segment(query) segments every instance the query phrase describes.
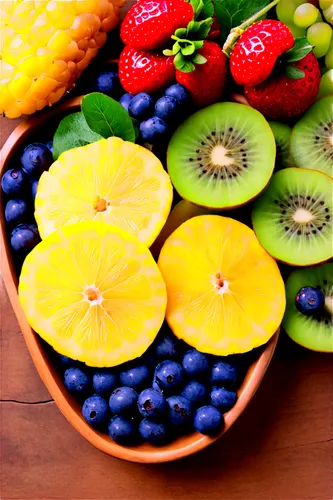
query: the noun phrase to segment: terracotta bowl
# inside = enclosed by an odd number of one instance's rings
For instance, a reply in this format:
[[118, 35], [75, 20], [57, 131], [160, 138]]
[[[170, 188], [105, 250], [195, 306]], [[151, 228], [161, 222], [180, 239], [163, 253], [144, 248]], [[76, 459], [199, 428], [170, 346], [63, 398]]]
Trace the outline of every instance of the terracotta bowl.
[[[184, 436], [164, 447], [158, 448], [145, 444], [135, 447], [123, 447], [113, 442], [107, 435], [97, 432], [86, 423], [81, 414], [80, 406], [64, 387], [61, 375], [54, 363], [45, 344], [29, 325], [18, 299], [17, 288], [18, 282], [5, 227], [3, 199], [1, 199], [0, 209], [1, 229], [1, 269], [6, 288], [32, 358], [41, 378], [61, 411], [74, 428], [92, 444], [97, 448], [112, 456], [134, 462], [151, 463], [166, 462], [176, 460], [194, 453], [208, 446], [229, 429], [250, 402], [264, 375], [274, 352], [278, 338], [278, 331], [265, 346], [254, 352], [242, 383], [238, 391], [238, 400], [236, 404], [225, 416], [225, 425], [220, 435], [213, 438], [194, 433]], [[23, 145], [31, 140], [40, 140], [42, 131], [48, 131], [52, 134], [60, 120], [68, 113], [78, 111], [80, 107], [81, 98], [79, 97], [64, 102], [51, 110], [44, 112], [20, 123], [8, 139], [1, 152], [0, 177], [7, 170]]]

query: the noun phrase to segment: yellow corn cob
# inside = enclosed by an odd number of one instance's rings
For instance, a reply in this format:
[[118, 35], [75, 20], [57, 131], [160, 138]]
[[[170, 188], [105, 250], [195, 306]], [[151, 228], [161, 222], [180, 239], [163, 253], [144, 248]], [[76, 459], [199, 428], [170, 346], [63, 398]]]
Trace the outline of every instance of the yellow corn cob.
[[75, 81], [97, 53], [99, 48], [105, 43], [106, 33], [115, 27], [118, 21], [120, 8], [127, 0], [0, 0], [0, 112], [11, 119], [24, 114], [30, 114], [56, 102], [72, 87]]

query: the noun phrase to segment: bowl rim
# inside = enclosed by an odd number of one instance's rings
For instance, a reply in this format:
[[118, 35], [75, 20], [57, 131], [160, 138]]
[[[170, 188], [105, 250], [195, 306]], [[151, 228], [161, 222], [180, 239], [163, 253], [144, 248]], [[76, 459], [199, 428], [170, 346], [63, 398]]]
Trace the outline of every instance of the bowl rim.
[[[225, 414], [225, 424], [221, 433], [213, 437], [205, 436], [195, 432], [189, 435], [193, 438], [182, 447], [164, 447], [159, 448], [151, 447], [154, 451], [145, 450], [138, 447], [127, 447], [118, 445], [108, 437], [94, 430], [78, 413], [75, 409], [75, 404], [67, 391], [58, 384], [55, 374], [50, 368], [47, 354], [39, 341], [39, 336], [31, 328], [25, 316], [20, 304], [17, 290], [18, 282], [11, 257], [11, 253], [7, 239], [3, 210], [0, 216], [0, 240], [1, 258], [0, 267], [6, 289], [27, 346], [38, 373], [54, 400], [57, 406], [75, 430], [79, 432], [87, 441], [98, 449], [114, 457], [132, 462], [143, 463], [159, 463], [168, 462], [180, 459], [202, 450], [211, 444], [224, 434], [235, 422], [250, 402], [261, 382], [269, 365], [277, 344], [279, 333], [279, 329], [264, 346], [257, 360], [253, 362], [253, 368], [240, 393], [237, 403], [230, 411]], [[83, 96], [66, 100], [49, 110], [42, 112], [24, 120], [15, 128], [8, 138], [0, 152], [0, 178], [7, 167], [8, 163], [18, 144], [28, 137], [31, 131], [36, 129], [49, 119], [76, 109], [80, 106]]]

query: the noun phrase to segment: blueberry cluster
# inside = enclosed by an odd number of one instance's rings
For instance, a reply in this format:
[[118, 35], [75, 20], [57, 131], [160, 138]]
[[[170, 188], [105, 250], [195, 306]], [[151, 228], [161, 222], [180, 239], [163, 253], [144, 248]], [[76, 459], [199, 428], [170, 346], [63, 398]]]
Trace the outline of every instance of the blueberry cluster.
[[11, 246], [17, 257], [24, 258], [40, 240], [37, 227], [33, 218], [34, 202], [38, 185], [38, 181], [42, 173], [49, 168], [53, 161], [52, 152], [52, 143], [45, 144], [39, 143], [31, 143], [24, 150], [20, 160], [21, 164], [19, 168], [12, 168], [4, 173], [1, 180], [2, 189], [5, 194], [7, 201], [5, 207], [5, 216], [10, 232], [10, 240]]
[[154, 343], [141, 358], [112, 369], [92, 369], [78, 362], [60, 355], [59, 359], [64, 371], [64, 385], [82, 403], [82, 414], [86, 421], [95, 428], [108, 434], [116, 442], [122, 445], [133, 445], [143, 441], [156, 445], [162, 445], [181, 435], [195, 430], [206, 435], [215, 435], [221, 431], [224, 422], [223, 414], [232, 408], [237, 400], [236, 388], [240, 378], [238, 363], [228, 359], [202, 353], [178, 340], [169, 332], [160, 334]]

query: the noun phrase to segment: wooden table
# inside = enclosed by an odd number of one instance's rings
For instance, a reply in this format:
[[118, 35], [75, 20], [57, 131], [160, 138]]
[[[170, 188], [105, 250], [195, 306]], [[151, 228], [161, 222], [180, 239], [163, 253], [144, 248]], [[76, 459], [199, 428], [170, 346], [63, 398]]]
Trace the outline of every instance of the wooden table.
[[[2, 282], [0, 286], [1, 352], [1, 481], [0, 499], [5, 500], [100, 500], [104, 499], [121, 500], [230, 500], [235, 499], [246, 500], [267, 499], [288, 500], [331, 500], [333, 496], [333, 376], [332, 356], [306, 351], [282, 336], [276, 353], [261, 386], [249, 407], [230, 431], [207, 450], [179, 462], [157, 465], [142, 465], [123, 462], [97, 451], [75, 431], [60, 413], [40, 379], [31, 360]], [[0, 147], [18, 121], [0, 118]]]

